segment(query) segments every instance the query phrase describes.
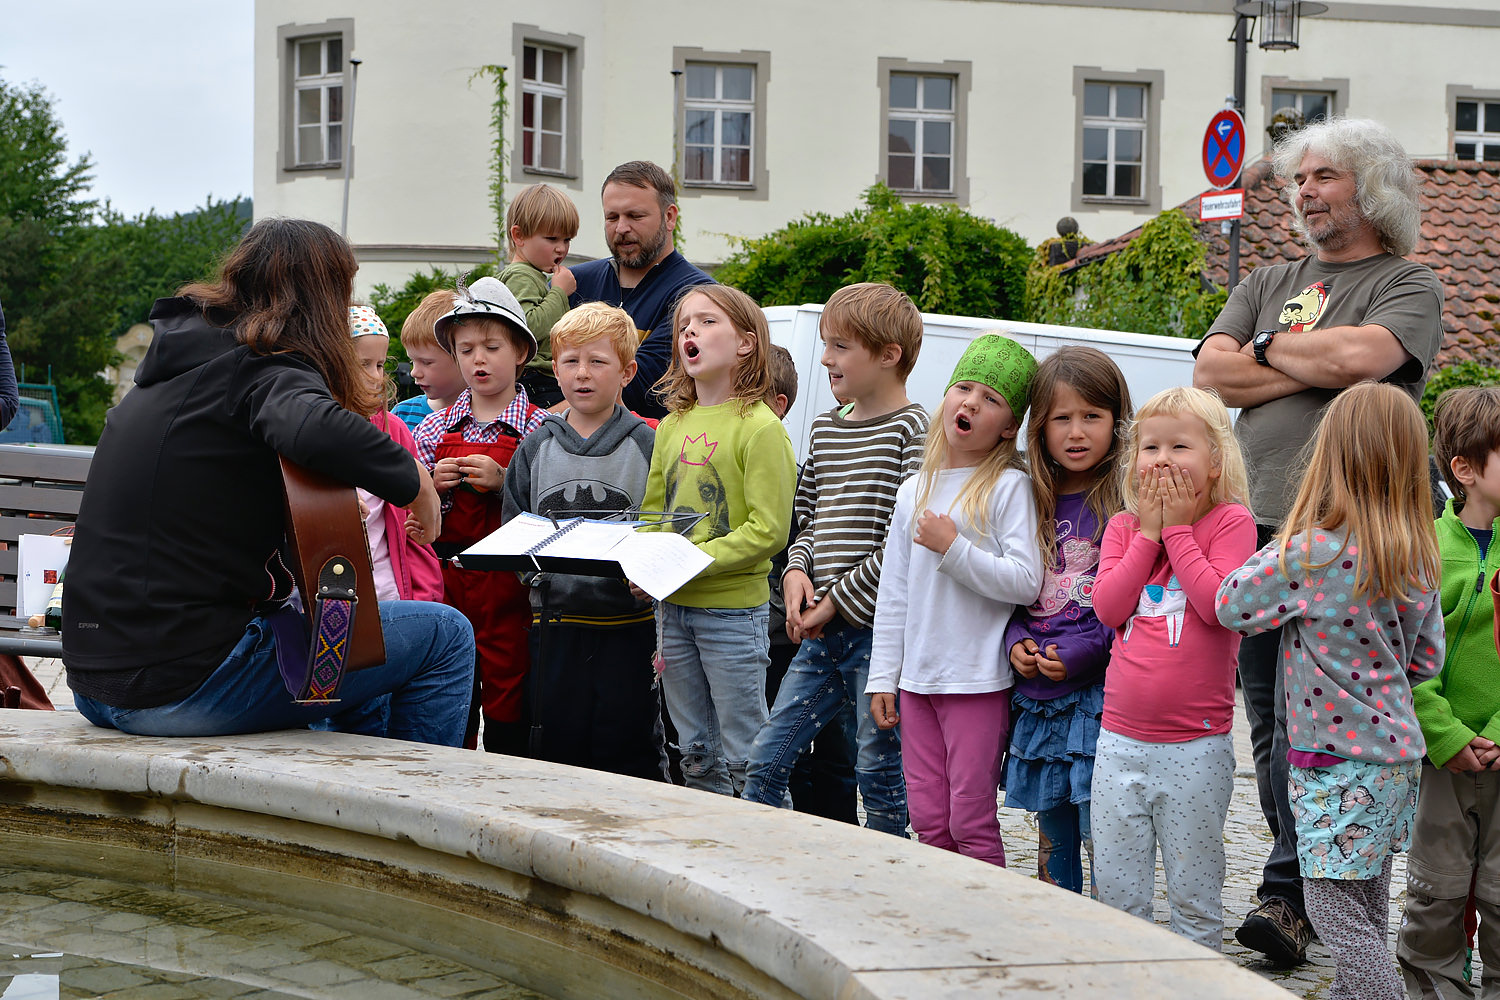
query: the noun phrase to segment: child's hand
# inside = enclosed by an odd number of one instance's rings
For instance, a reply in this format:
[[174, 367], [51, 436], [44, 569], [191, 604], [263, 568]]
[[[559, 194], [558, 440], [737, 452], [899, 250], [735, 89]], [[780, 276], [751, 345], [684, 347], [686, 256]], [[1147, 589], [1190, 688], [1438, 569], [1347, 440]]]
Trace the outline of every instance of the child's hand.
[[951, 517], [945, 514], [938, 514], [926, 509], [918, 519], [914, 539], [918, 544], [941, 555], [946, 554], [959, 533]]
[[802, 612], [799, 639], [820, 639], [824, 628], [833, 617], [836, 611], [836, 605], [831, 595], [826, 594]]
[[1137, 503], [1137, 514], [1140, 524], [1140, 534], [1154, 542], [1160, 542], [1163, 524], [1162, 499], [1159, 482], [1160, 478], [1157, 468], [1153, 466], [1141, 472]]
[[1049, 644], [1044, 651], [1037, 654], [1036, 659], [1037, 668], [1042, 675], [1055, 682], [1060, 682], [1066, 679], [1067, 675], [1066, 667], [1061, 659], [1057, 657], [1057, 644]]
[[1459, 774], [1483, 770], [1486, 768], [1480, 762], [1471, 744], [1466, 746], [1446, 762], [1443, 767], [1451, 772]]
[[899, 724], [900, 718], [897, 709], [897, 701], [895, 693], [873, 693], [871, 697], [871, 713], [879, 728], [883, 730], [889, 730]]
[[486, 455], [476, 454], [456, 459], [464, 482], [478, 492], [495, 492], [502, 488], [505, 470], [492, 458]]
[[1500, 769], [1500, 747], [1493, 742], [1481, 736], [1477, 736], [1470, 742], [1470, 748], [1474, 750], [1476, 757], [1483, 768], [1489, 770]]
[[463, 475], [457, 458], [445, 458], [436, 462], [431, 474], [433, 484], [437, 491], [444, 494], [448, 493], [463, 480]]
[[653, 598], [631, 581], [627, 579], [626, 581], [630, 594], [638, 601], [646, 602], [654, 600]]
[[815, 591], [812, 582], [805, 572], [799, 569], [790, 569], [782, 578], [783, 599], [786, 612], [786, 629], [789, 638], [795, 642], [801, 640], [802, 618], [803, 608], [811, 602]]
[[420, 544], [430, 544], [438, 538], [441, 530], [441, 501], [435, 488], [433, 479], [419, 460], [414, 459], [420, 482], [418, 495], [409, 506], [404, 528], [407, 535]]
[[1163, 526], [1191, 525], [1197, 506], [1197, 501], [1190, 472], [1175, 465], [1168, 467], [1160, 478], [1158, 489], [1162, 497], [1162, 519]]
[[436, 527], [431, 529], [423, 523], [422, 519], [414, 512], [408, 511], [404, 525], [404, 530], [410, 538], [420, 544], [429, 545], [437, 539], [441, 532], [441, 523], [440, 514]]
[[576, 279], [569, 268], [559, 264], [553, 270], [550, 282], [551, 286], [559, 290], [565, 295], [571, 296], [577, 288]]
[[1500, 758], [1500, 750], [1492, 740], [1476, 735], [1467, 745], [1444, 764], [1444, 768], [1454, 773], [1476, 772], [1494, 768], [1496, 760]]
[[1037, 659], [1038, 648], [1036, 643], [1028, 638], [1015, 643], [1010, 649], [1009, 660], [1014, 671], [1021, 676], [1028, 679], [1036, 676], [1038, 672]]

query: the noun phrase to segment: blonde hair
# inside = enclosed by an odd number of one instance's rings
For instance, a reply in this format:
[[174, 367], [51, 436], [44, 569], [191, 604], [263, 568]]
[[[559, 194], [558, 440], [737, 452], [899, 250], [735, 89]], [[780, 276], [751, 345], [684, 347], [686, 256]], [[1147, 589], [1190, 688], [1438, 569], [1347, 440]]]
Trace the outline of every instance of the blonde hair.
[[540, 182], [521, 191], [510, 204], [506, 216], [506, 240], [513, 255], [515, 250], [512, 234], [513, 228], [519, 228], [522, 239], [537, 235], [575, 238], [579, 229], [579, 214], [572, 200], [559, 189]]
[[[1377, 595], [1401, 601], [1437, 584], [1441, 569], [1433, 518], [1425, 421], [1416, 403], [1403, 391], [1391, 385], [1365, 381], [1340, 393], [1327, 407], [1312, 446], [1312, 454], [1292, 508], [1277, 536], [1282, 573], [1287, 574], [1287, 554], [1291, 539], [1298, 534], [1310, 536], [1318, 530], [1343, 531], [1345, 548], [1356, 539], [1353, 598]], [[1313, 564], [1303, 555], [1302, 564], [1307, 570], [1327, 567], [1344, 549], [1325, 562]]]
[[[954, 503], [968, 523], [983, 537], [988, 536], [991, 529], [988, 502], [1003, 473], [1011, 469], [1026, 472], [1026, 465], [1020, 454], [1017, 437], [1003, 438], [975, 468], [962, 487]], [[946, 394], [944, 400], [930, 416], [913, 515], [913, 531], [917, 519], [929, 506], [938, 474], [946, 469], [949, 456], [947, 436], [944, 430]], [[1019, 422], [1022, 417], [1012, 413], [1012, 418]]]
[[550, 332], [551, 350], [554, 358], [562, 349], [581, 346], [602, 338], [608, 338], [623, 367], [634, 361], [639, 338], [634, 322], [623, 309], [600, 302], [590, 302], [569, 310], [553, 326]]
[[684, 412], [697, 404], [696, 385], [681, 363], [678, 343], [685, 319], [685, 304], [694, 295], [703, 295], [725, 314], [738, 334], [747, 334], [753, 339], [752, 351], [739, 357], [733, 372], [730, 394], [743, 413], [757, 402], [773, 403], [775, 395], [770, 372], [770, 335], [764, 312], [751, 297], [732, 287], [715, 283], [690, 286], [680, 298], [674, 311], [672, 356], [668, 368], [653, 388], [661, 394], [663, 407], [673, 413]]
[[916, 362], [922, 342], [923, 324], [920, 311], [909, 296], [889, 284], [866, 282], [841, 287], [828, 299], [821, 316], [825, 338], [832, 332], [857, 341], [872, 353], [878, 353], [887, 343], [900, 347], [901, 356], [896, 365], [896, 373], [904, 384]]
[[428, 293], [403, 321], [399, 337], [401, 343], [407, 351], [424, 348], [440, 348], [434, 332], [435, 324], [438, 319], [452, 311], [456, 293], [450, 289], [439, 289]]
[[1164, 390], [1152, 397], [1137, 410], [1130, 426], [1128, 441], [1129, 460], [1120, 464], [1120, 487], [1125, 508], [1133, 514], [1137, 513], [1138, 488], [1135, 458], [1139, 452], [1141, 422], [1152, 417], [1188, 415], [1200, 419], [1204, 423], [1212, 457], [1218, 462], [1219, 474], [1209, 485], [1208, 497], [1211, 507], [1223, 503], [1236, 503], [1249, 508], [1248, 476], [1243, 454], [1233, 432], [1230, 415], [1215, 391], [1180, 385]]
[[1108, 450], [1091, 472], [1093, 480], [1087, 491], [1086, 504], [1098, 523], [1093, 537], [1097, 543], [1108, 520], [1123, 507], [1120, 467], [1130, 462], [1124, 446], [1132, 411], [1129, 387], [1118, 365], [1102, 351], [1087, 346], [1064, 346], [1041, 362], [1032, 381], [1027, 440], [1027, 454], [1038, 517], [1037, 538], [1047, 569], [1057, 570], [1056, 536], [1057, 481], [1062, 469], [1046, 448], [1046, 428], [1059, 386], [1070, 386], [1088, 405], [1109, 411], [1112, 417], [1112, 436]]
[[[398, 387], [391, 373], [388, 369], [390, 336], [388, 332], [382, 334], [365, 334], [365, 336], [384, 336], [386, 343], [386, 359], [382, 367], [382, 380], [378, 395], [377, 405], [371, 411], [370, 415], [386, 411], [398, 399]], [[362, 306], [369, 307], [368, 302], [352, 301], [350, 306]], [[380, 326], [384, 328], [384, 323], [380, 320]], [[361, 339], [351, 337], [351, 340]]]

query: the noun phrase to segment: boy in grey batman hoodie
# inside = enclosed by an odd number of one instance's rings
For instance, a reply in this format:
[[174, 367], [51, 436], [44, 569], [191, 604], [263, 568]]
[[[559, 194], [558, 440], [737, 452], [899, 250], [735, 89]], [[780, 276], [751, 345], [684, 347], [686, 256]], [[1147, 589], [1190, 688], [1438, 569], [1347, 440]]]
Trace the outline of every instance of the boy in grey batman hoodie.
[[[635, 599], [622, 579], [549, 573], [526, 573], [532, 602], [531, 661], [528, 695], [534, 731], [532, 754], [544, 760], [665, 781], [659, 693], [654, 681], [655, 628], [652, 604]], [[596, 303], [570, 312], [553, 330], [554, 368], [570, 409], [545, 421], [519, 446], [503, 480], [503, 516], [507, 520], [524, 511], [559, 519], [581, 515], [594, 518], [638, 508], [644, 496], [655, 435], [654, 429], [615, 400], [633, 372], [634, 325], [621, 310]]]

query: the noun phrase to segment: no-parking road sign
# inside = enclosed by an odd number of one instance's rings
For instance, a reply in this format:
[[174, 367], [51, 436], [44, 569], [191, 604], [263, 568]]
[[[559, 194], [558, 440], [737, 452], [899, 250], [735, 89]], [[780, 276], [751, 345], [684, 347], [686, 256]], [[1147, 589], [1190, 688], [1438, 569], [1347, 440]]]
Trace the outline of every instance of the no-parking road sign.
[[1238, 177], [1245, 157], [1245, 127], [1243, 119], [1235, 109], [1224, 109], [1215, 114], [1211, 120], [1205, 133], [1202, 152], [1202, 162], [1207, 179], [1213, 188], [1222, 190], [1231, 187]]

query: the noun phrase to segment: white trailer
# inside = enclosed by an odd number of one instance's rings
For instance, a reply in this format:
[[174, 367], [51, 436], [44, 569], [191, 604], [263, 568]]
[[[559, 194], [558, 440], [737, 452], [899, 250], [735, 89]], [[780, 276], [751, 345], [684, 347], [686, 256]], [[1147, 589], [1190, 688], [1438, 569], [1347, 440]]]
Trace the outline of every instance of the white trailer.
[[[1040, 360], [1065, 345], [1094, 346], [1112, 357], [1125, 375], [1134, 401], [1138, 404], [1164, 388], [1192, 384], [1194, 340], [1093, 329], [923, 313], [924, 337], [918, 360], [908, 382], [908, 397], [930, 409], [937, 406], [946, 390], [947, 380], [968, 343], [982, 333], [997, 332], [1019, 341]], [[790, 350], [799, 374], [799, 396], [784, 421], [800, 462], [805, 459], [813, 419], [836, 404], [820, 361], [822, 349], [818, 328], [822, 304], [766, 307], [772, 342]]]

